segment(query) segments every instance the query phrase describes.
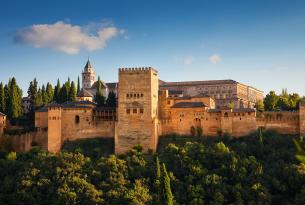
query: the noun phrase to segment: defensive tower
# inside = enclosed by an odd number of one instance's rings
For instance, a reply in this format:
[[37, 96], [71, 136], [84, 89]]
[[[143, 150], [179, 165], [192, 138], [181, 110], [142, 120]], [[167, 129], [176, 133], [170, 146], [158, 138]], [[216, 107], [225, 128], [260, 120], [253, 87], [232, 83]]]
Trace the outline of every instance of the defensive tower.
[[157, 126], [158, 124], [158, 74], [156, 70], [150, 67], [146, 67], [144, 68], [119, 68], [119, 75], [118, 98], [118, 118], [117, 131], [115, 137], [115, 153], [121, 153], [126, 152], [136, 145], [141, 145], [145, 151], [151, 150], [156, 151], [158, 136]]

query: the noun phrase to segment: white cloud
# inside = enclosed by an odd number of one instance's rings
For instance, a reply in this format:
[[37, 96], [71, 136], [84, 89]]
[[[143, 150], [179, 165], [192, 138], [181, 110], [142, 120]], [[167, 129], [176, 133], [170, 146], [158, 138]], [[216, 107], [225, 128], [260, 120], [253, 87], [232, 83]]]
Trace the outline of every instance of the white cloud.
[[[97, 28], [92, 29], [92, 24], [84, 26], [74, 25], [60, 21], [53, 24], [36, 24], [26, 28], [18, 31], [15, 36], [15, 41], [28, 44], [36, 48], [49, 48], [69, 54], [74, 54], [78, 53], [82, 49], [86, 49], [92, 51], [105, 48], [108, 41], [116, 36], [121, 33], [125, 33], [125, 30], [120, 30], [113, 26], [108, 24], [103, 24]], [[100, 23], [95, 25], [101, 25]]]
[[215, 64], [219, 63], [222, 59], [219, 55], [215, 54], [209, 57], [209, 61], [214, 64]]
[[193, 56], [189, 56], [184, 59], [184, 64], [189, 65], [193, 63], [194, 59], [194, 57]]

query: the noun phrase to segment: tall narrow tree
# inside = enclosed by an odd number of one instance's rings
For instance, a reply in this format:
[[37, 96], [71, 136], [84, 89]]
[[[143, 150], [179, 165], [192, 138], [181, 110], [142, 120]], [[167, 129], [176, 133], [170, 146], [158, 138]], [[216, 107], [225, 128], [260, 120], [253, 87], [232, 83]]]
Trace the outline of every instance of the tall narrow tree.
[[10, 100], [8, 112], [9, 113], [9, 117], [13, 120], [17, 119], [22, 116], [23, 111], [22, 106], [22, 91], [17, 84], [16, 79], [13, 77], [9, 85], [9, 98]]
[[79, 93], [81, 88], [80, 87], [80, 79], [78, 75], [77, 88], [77, 95]]
[[50, 103], [53, 99], [54, 91], [51, 84], [48, 82], [46, 88], [46, 94], [47, 100], [46, 104]]
[[36, 99], [38, 90], [38, 83], [35, 77], [32, 82], [31, 80], [27, 93], [28, 93], [28, 96], [31, 100], [33, 103]]
[[4, 86], [2, 82], [0, 84], [0, 112], [6, 113], [5, 112], [5, 107], [6, 109], [5, 101], [5, 97]]
[[100, 77], [98, 77], [97, 86], [97, 92], [95, 98], [95, 100], [98, 106], [101, 107], [105, 105], [105, 98], [102, 93], [102, 82], [100, 81]]
[[161, 178], [161, 182], [160, 189], [161, 187], [160, 193], [161, 191], [161, 197], [162, 205], [173, 205], [173, 196], [171, 191], [170, 180], [170, 179], [167, 172], [165, 164], [163, 162], [162, 167]]
[[61, 85], [59, 79], [57, 81], [57, 85], [55, 86], [54, 91], [53, 100], [57, 102], [58, 103], [60, 103], [60, 97]]
[[71, 86], [69, 92], [69, 101], [75, 101], [76, 99], [76, 89], [74, 81], [72, 81]]
[[107, 98], [106, 103], [107, 107], [116, 107], [116, 94], [112, 91], [110, 91]]

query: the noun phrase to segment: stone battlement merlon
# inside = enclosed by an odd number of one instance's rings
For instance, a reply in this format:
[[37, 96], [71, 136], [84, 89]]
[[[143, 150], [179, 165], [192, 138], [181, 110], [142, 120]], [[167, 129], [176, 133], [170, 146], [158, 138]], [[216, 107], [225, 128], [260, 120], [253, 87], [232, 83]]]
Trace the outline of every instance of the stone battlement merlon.
[[126, 73], [141, 72], [153, 71], [157, 72], [154, 68], [150, 67], [133, 67], [131, 68], [119, 68], [119, 73]]

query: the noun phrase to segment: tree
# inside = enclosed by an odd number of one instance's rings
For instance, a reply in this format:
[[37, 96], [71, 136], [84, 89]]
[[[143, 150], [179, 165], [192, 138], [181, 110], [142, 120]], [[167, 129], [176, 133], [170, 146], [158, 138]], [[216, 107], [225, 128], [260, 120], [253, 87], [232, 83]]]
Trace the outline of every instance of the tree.
[[112, 91], [110, 91], [108, 95], [108, 97], [106, 101], [107, 108], [108, 107], [116, 107], [116, 94]]
[[51, 84], [48, 82], [46, 88], [46, 104], [50, 103], [53, 99], [54, 95], [54, 91]]
[[71, 86], [69, 92], [69, 101], [75, 101], [76, 99], [76, 89], [74, 81], [72, 81]]
[[270, 91], [269, 94], [267, 94], [264, 100], [264, 106], [267, 111], [273, 111], [277, 109], [277, 105], [278, 97], [275, 93], [275, 91]]
[[102, 93], [102, 82], [100, 81], [100, 77], [98, 77], [97, 86], [97, 92], [95, 98], [95, 100], [98, 106], [101, 107], [105, 105], [105, 98]]
[[61, 85], [59, 79], [57, 81], [57, 85], [55, 86], [54, 91], [53, 100], [57, 102], [58, 103], [60, 103], [61, 99], [60, 101], [60, 97]]
[[301, 162], [305, 164], [305, 141], [301, 140], [294, 140], [295, 146], [296, 144], [297, 151], [296, 158]]
[[289, 99], [281, 96], [282, 97], [279, 97], [277, 102], [276, 104], [276, 108], [277, 106], [280, 110], [284, 110], [286, 111], [291, 109], [290, 102], [289, 104]]
[[256, 110], [260, 112], [263, 112], [265, 108], [264, 107], [264, 103], [261, 99], [260, 101], [257, 101], [255, 105]]
[[79, 93], [81, 89], [80, 86], [80, 79], [78, 75], [77, 88], [77, 95]]
[[43, 105], [43, 96], [42, 91], [39, 87], [34, 103], [34, 104], [37, 108], [38, 107]]
[[161, 171], [159, 159], [157, 156], [156, 161], [156, 177], [155, 184], [157, 192], [157, 198], [156, 200], [158, 205], [162, 205], [161, 196]]
[[13, 76], [12, 80], [10, 80], [8, 85], [9, 91], [9, 98], [10, 100], [8, 104], [8, 116], [13, 120], [15, 120], [22, 116], [23, 112], [22, 105], [22, 91], [17, 84], [16, 80]]
[[41, 92], [42, 100], [42, 104], [45, 105], [48, 103], [47, 100], [47, 98], [46, 89], [44, 85], [42, 85]]
[[37, 96], [38, 88], [38, 83], [35, 77], [32, 82], [31, 80], [28, 90], [27, 94], [28, 92], [28, 97], [30, 98], [32, 102], [35, 102]]
[[70, 89], [69, 83], [66, 82], [62, 87], [60, 91], [59, 103], [63, 103], [69, 101], [69, 87]]
[[5, 113], [6, 109], [5, 111], [6, 106], [5, 103], [6, 105], [5, 99], [5, 95], [3, 83], [1, 81], [0, 86], [0, 112], [1, 112]]
[[160, 187], [161, 191], [161, 198], [162, 204], [167, 205], [173, 205], [173, 196], [171, 191], [170, 180], [170, 179], [167, 172], [165, 164], [163, 162], [162, 166], [161, 179], [161, 183]]

